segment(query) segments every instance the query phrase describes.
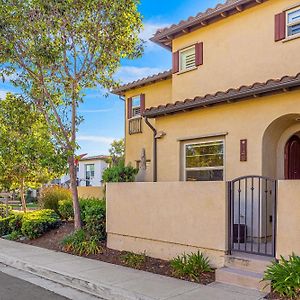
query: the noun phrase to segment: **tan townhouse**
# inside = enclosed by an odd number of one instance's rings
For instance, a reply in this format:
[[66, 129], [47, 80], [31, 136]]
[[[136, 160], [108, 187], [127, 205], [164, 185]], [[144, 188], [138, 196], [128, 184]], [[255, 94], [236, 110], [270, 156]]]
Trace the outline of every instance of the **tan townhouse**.
[[151, 256], [169, 259], [181, 253], [199, 249], [207, 254], [216, 267], [222, 268], [219, 274], [220, 281], [224, 272], [235, 273], [229, 263], [243, 255], [251, 255], [253, 261], [266, 257], [274, 258], [294, 252], [300, 254], [300, 39], [300, 0], [230, 0], [225, 3], [158, 31], [151, 40], [170, 51], [171, 70], [124, 85], [113, 92], [126, 98], [126, 162], [139, 167], [142, 149], [145, 149], [147, 164], [146, 182], [119, 184], [110, 184], [107, 189], [108, 221], [108, 243], [111, 248], [140, 252], [144, 251]]

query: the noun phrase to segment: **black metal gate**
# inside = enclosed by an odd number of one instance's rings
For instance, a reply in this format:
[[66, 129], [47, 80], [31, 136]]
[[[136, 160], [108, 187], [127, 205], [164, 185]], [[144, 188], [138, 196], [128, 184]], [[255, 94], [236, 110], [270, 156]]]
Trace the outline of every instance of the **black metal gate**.
[[258, 176], [244, 176], [236, 179], [232, 181], [228, 182], [229, 210], [229, 250], [232, 251], [244, 252], [252, 254], [270, 256], [275, 257], [276, 219], [276, 207], [277, 181], [266, 177]]

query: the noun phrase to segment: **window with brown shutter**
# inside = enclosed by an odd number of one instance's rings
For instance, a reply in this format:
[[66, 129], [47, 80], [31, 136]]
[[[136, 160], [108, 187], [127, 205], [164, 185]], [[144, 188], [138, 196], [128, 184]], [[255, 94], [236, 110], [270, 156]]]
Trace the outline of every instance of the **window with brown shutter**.
[[140, 133], [142, 133], [142, 115], [145, 109], [145, 94], [142, 94], [128, 99], [128, 120], [129, 118], [128, 125], [128, 130], [130, 135]]
[[144, 113], [145, 109], [145, 94], [141, 94], [140, 97], [140, 111], [141, 115]]
[[195, 65], [198, 66], [203, 65], [203, 42], [202, 42], [195, 44]]
[[203, 42], [200, 42], [193, 45], [175, 52], [173, 54], [173, 73], [183, 72], [196, 69], [196, 67], [203, 65]]
[[280, 41], [286, 38], [286, 14], [285, 12], [281, 12], [281, 13], [275, 15], [275, 42]]
[[172, 56], [173, 62], [172, 61], [173, 68], [173, 74], [176, 73], [180, 72], [179, 71], [179, 51], [177, 51], [173, 53], [173, 58]]
[[128, 119], [132, 118], [132, 99], [131, 97], [127, 99], [127, 115]]

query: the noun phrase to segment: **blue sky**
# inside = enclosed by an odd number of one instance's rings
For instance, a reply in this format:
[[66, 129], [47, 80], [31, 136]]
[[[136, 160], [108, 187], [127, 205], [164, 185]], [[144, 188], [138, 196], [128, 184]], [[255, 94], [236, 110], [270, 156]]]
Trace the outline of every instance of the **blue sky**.
[[[81, 106], [79, 112], [84, 117], [84, 121], [80, 126], [78, 134], [78, 142], [81, 148], [78, 153], [87, 153], [90, 155], [107, 154], [110, 143], [115, 139], [123, 138], [124, 134], [124, 102], [120, 100], [117, 96], [111, 95], [105, 97], [100, 89], [94, 89], [86, 92], [85, 101]], [[144, 40], [148, 40], [156, 31], [159, 28], [165, 27], [180, 21], [216, 5], [217, 3], [225, 1], [209, 0], [202, 1], [200, 0], [141, 0], [139, 10], [143, 16], [144, 28], [144, 32], [140, 35]], [[125, 83], [157, 73], [171, 68], [171, 52], [148, 41], [145, 46], [145, 52], [142, 58], [134, 60], [126, 60], [122, 61], [122, 66], [116, 75], [120, 79]], [[16, 91], [9, 82], [1, 83], [0, 84], [0, 98], [3, 98], [7, 92], [12, 92]]]

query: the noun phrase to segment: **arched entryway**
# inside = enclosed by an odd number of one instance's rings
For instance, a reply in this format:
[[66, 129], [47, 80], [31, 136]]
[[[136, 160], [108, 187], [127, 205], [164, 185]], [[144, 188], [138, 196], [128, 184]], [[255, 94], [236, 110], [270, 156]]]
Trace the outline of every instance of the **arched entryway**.
[[270, 178], [279, 180], [292, 179], [300, 180], [300, 114], [287, 114], [275, 119], [266, 129], [263, 136], [262, 145], [262, 175]]
[[292, 180], [299, 180], [300, 178], [300, 137], [297, 135], [293, 135], [287, 142], [285, 146], [285, 179]]

